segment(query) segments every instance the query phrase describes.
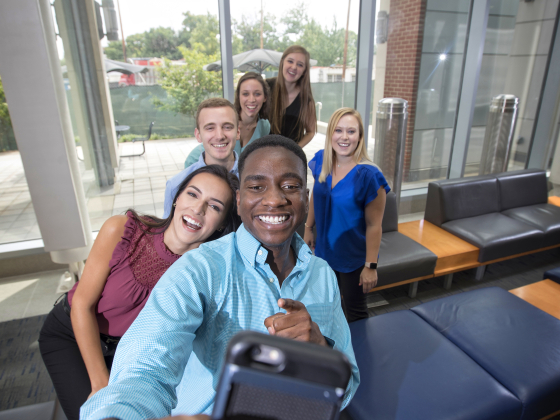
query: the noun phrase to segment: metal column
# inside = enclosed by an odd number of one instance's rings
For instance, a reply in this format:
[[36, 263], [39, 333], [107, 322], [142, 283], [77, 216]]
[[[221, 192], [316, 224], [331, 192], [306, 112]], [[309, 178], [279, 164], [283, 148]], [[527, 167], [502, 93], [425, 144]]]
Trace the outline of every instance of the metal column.
[[361, 114], [364, 126], [364, 135], [366, 147], [369, 139], [370, 113], [371, 109], [373, 61], [376, 18], [376, 2], [371, 0], [360, 0], [360, 19], [358, 35], [356, 75], [356, 84], [355, 103], [354, 108]]
[[83, 99], [81, 104], [84, 114], [81, 118], [85, 121], [89, 139], [85, 144], [91, 148], [90, 153], [93, 158], [93, 167], [97, 184], [100, 188], [114, 184], [115, 173], [114, 169], [117, 165], [116, 154], [116, 145], [112, 120], [112, 112], [104, 68], [98, 36], [98, 32], [93, 3], [76, 0], [55, 0], [54, 5], [64, 47], [66, 60], [72, 62], [71, 67], [76, 71], [78, 85], [71, 88], [80, 91], [80, 95]]
[[402, 183], [408, 113], [407, 107], [408, 103], [406, 100], [398, 98], [385, 98], [379, 101], [377, 114], [374, 156], [374, 162], [379, 166], [393, 191], [396, 195], [398, 209], [400, 202], [400, 196]]
[[222, 75], [223, 97], [234, 103], [233, 67], [232, 50], [231, 16], [230, 13], [230, 0], [218, 0], [219, 10], [220, 40], [221, 55]]
[[478, 83], [484, 48], [490, 5], [490, 0], [472, 0], [469, 16], [469, 28], [467, 45], [463, 63], [464, 68], [462, 78], [455, 126], [453, 130], [453, 141], [447, 177], [450, 179], [463, 177], [466, 160], [471, 129], [478, 87]]
[[510, 156], [511, 148], [517, 119], [519, 100], [516, 96], [501, 94], [492, 99], [486, 129], [482, 152], [482, 157], [479, 171], [479, 175], [494, 173], [506, 172]]

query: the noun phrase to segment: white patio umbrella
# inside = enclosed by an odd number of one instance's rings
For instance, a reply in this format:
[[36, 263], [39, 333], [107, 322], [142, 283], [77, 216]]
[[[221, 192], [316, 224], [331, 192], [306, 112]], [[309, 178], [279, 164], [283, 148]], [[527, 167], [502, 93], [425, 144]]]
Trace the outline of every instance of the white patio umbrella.
[[150, 70], [145, 66], [138, 65], [107, 59], [105, 59], [106, 72], [117, 71], [115, 72], [120, 72], [125, 74], [129, 74], [144, 73], [148, 72]]
[[[141, 73], [145, 73], [149, 71], [148, 67], [122, 62], [112, 60], [108, 59], [105, 59], [105, 65], [107, 74], [108, 73], [113, 71], [122, 73], [127, 75]], [[63, 74], [67, 72], [67, 66], [61, 66], [62, 72]]]
[[[268, 66], [278, 67], [283, 53], [266, 49], [254, 49], [233, 56], [233, 67], [243, 72], [254, 71], [261, 74]], [[202, 69], [209, 71], [218, 71], [222, 69], [221, 61], [217, 61], [206, 65]], [[309, 63], [313, 66], [317, 64], [317, 61], [312, 59]]]

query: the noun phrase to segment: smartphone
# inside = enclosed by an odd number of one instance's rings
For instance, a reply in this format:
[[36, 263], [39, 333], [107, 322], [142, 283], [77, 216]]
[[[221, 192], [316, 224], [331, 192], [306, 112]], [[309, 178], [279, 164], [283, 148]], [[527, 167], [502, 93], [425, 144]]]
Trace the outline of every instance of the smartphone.
[[225, 361], [218, 387], [212, 416], [213, 420], [334, 420], [338, 419], [345, 390], [351, 375], [351, 366], [345, 355], [336, 350], [321, 346], [250, 331], [243, 331], [234, 336], [229, 343]]

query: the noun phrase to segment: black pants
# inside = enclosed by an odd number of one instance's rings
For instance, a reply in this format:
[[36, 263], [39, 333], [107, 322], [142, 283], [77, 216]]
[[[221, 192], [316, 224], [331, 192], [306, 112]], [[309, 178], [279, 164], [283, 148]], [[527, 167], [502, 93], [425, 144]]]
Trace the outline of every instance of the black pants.
[[361, 319], [368, 318], [367, 301], [367, 294], [363, 294], [363, 287], [359, 285], [360, 277], [363, 267], [349, 273], [343, 273], [335, 271], [336, 276], [338, 281], [338, 285], [342, 296], [342, 306], [348, 322], [356, 321]]
[[[53, 383], [58, 398], [68, 420], [79, 420], [79, 411], [81, 406], [87, 399], [92, 390], [87, 370], [74, 335], [69, 314], [64, 309], [64, 301], [60, 301], [53, 309], [47, 317], [40, 333], [39, 345], [42, 358]], [[110, 370], [114, 356], [106, 356], [105, 361], [108, 369]]]

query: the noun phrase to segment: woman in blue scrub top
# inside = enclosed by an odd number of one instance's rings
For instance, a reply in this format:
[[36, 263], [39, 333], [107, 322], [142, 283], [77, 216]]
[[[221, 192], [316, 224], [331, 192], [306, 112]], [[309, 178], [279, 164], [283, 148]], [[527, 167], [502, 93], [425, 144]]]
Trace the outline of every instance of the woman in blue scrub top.
[[[390, 190], [387, 182], [381, 172], [368, 157], [364, 139], [364, 131], [361, 116], [356, 110], [349, 108], [340, 108], [331, 116], [328, 126], [324, 150], [319, 151], [308, 164], [315, 179], [305, 231], [304, 240], [311, 248], [315, 248], [315, 255], [326, 260], [335, 272], [343, 299], [342, 303], [348, 322], [368, 317], [366, 293], [377, 285], [377, 263], [382, 231], [382, 220], [385, 207], [386, 195]], [[313, 226], [316, 226], [317, 238], [313, 237]]]

